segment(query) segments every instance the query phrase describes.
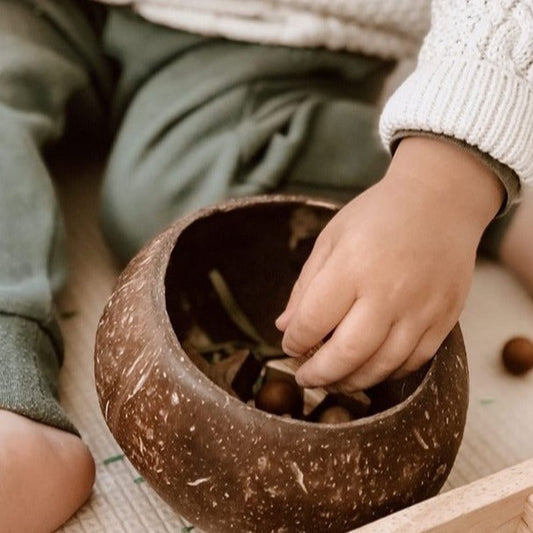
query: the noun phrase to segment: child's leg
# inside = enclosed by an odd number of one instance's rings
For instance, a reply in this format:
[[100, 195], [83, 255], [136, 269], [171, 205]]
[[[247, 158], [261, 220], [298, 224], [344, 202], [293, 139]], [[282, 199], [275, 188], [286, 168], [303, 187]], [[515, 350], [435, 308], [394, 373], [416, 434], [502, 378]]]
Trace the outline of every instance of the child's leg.
[[[50, 531], [55, 529], [71, 515], [88, 497], [94, 477], [94, 464], [88, 450], [57, 402], [57, 377], [61, 359], [61, 342], [54, 318], [53, 295], [60, 288], [64, 275], [61, 222], [52, 184], [41, 155], [43, 147], [61, 135], [67, 101], [90, 86], [85, 62], [91, 62], [87, 54], [81, 59], [63, 23], [72, 18], [71, 34], [78, 36], [92, 34], [79, 9], [66, 1], [38, 2], [39, 7], [20, 0], [0, 0], [0, 496], [0, 530], [13, 532]], [[58, 14], [58, 20], [51, 21], [52, 13]]]
[[181, 214], [227, 197], [276, 191], [303, 192], [346, 200], [382, 176], [388, 162], [377, 136], [375, 124], [377, 116], [375, 102], [379, 96], [380, 84], [392, 65], [376, 59], [319, 50], [301, 50], [208, 39], [155, 26], [118, 10], [110, 18], [106, 31], [107, 47], [123, 66], [118, 103], [123, 119], [110, 161], [104, 186], [104, 218], [105, 230], [116, 252], [126, 260], [149, 238]]
[[524, 196], [513, 217], [507, 226], [506, 230], [501, 240], [501, 244], [499, 250], [499, 257], [503, 264], [512, 271], [533, 297], [533, 189], [524, 190]]
[[514, 205], [507, 213], [493, 220], [483, 235], [479, 249], [480, 255], [499, 261], [515, 275], [529, 293], [533, 296], [533, 189], [523, 187], [523, 199], [518, 205]]

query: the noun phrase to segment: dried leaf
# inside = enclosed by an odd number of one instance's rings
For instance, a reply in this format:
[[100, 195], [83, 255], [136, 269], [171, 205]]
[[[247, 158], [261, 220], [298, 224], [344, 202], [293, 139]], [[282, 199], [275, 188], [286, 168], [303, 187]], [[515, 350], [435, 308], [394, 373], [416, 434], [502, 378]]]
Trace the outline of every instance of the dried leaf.
[[211, 282], [219, 298], [229, 317], [240, 330], [250, 338], [261, 344], [267, 344], [241, 309], [235, 299], [224, 279], [218, 270], [214, 269], [208, 273]]

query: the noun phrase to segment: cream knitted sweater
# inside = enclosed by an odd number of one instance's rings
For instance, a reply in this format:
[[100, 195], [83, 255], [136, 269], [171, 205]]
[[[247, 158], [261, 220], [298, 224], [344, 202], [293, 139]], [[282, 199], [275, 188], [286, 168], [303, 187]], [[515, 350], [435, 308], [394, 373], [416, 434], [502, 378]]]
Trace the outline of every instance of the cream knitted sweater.
[[196, 33], [239, 40], [292, 46], [323, 47], [399, 59], [419, 53], [416, 69], [392, 96], [386, 104], [380, 120], [380, 132], [385, 145], [390, 147], [394, 139], [412, 130], [446, 135], [468, 143], [515, 171], [522, 182], [533, 182], [533, 0], [382, 0], [102, 0], [114, 4], [130, 4], [141, 15], [152, 21]]

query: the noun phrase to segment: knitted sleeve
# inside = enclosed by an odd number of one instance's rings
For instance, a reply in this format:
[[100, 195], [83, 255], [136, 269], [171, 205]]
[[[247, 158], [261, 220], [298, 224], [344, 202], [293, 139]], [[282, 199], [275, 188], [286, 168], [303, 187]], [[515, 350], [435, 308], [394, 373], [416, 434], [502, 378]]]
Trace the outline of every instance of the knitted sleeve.
[[381, 116], [380, 131], [384, 142], [392, 151], [399, 132], [423, 131], [451, 137], [472, 146], [513, 170], [523, 183], [533, 183], [533, 0], [432, 0], [432, 25], [420, 52], [416, 69], [390, 98]]

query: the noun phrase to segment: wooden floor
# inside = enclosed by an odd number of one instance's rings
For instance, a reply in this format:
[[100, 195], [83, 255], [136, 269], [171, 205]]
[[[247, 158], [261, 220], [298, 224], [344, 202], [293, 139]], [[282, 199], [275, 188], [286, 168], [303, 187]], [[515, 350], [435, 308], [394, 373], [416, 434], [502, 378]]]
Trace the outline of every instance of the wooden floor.
[[[61, 377], [62, 402], [93, 452], [97, 465], [97, 479], [92, 498], [68, 523], [61, 531], [66, 533], [127, 532], [181, 532], [184, 522], [164, 504], [121, 455], [121, 451], [108, 431], [99, 410], [95, 393], [93, 373], [93, 349], [96, 326], [104, 304], [113, 287], [118, 269], [103, 241], [97, 223], [98, 184], [102, 166], [100, 157], [95, 161], [66, 154], [55, 164], [58, 190], [65, 212], [67, 224], [69, 261], [71, 273], [69, 284], [60, 301], [66, 349], [66, 358]], [[504, 342], [513, 335], [533, 335], [533, 302], [513, 279], [497, 265], [481, 261], [476, 269], [472, 290], [461, 319], [469, 360], [471, 379], [471, 398], [465, 435], [457, 460], [443, 491], [462, 486], [533, 457], [533, 373], [523, 377], [509, 376], [500, 364], [500, 351]]]

